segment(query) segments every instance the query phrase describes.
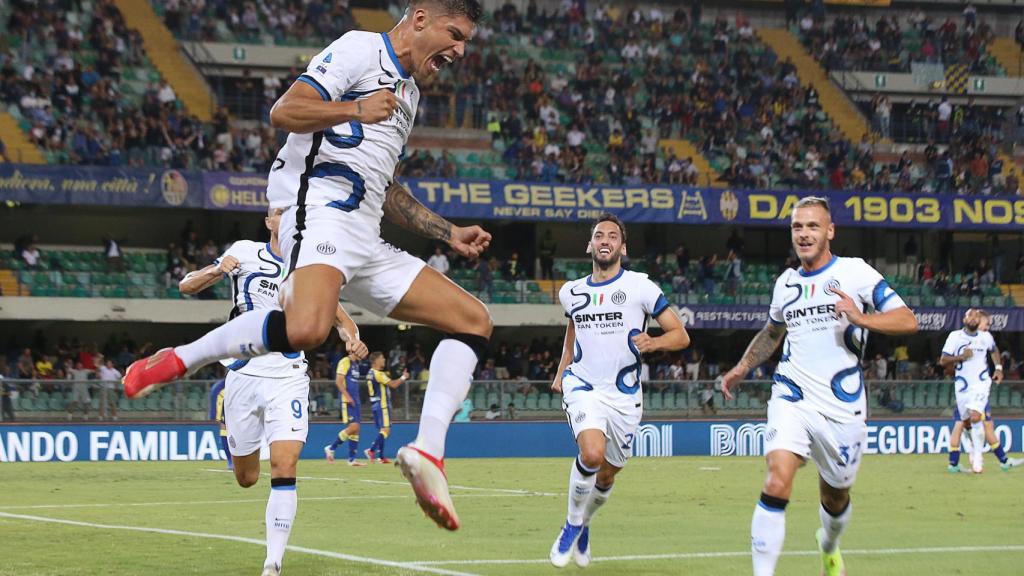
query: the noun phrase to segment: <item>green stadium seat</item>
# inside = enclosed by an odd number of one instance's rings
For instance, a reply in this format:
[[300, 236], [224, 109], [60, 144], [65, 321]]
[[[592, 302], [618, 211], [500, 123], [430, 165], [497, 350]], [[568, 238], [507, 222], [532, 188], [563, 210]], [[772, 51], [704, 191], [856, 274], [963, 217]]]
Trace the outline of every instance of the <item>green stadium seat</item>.
[[650, 395], [650, 404], [645, 404], [645, 408], [649, 408], [651, 410], [664, 410], [663, 393], [661, 392], [651, 392]]
[[[513, 396], [513, 403], [517, 409], [523, 409], [526, 404], [527, 397], [525, 395], [518, 393]], [[534, 394], [530, 396], [535, 396]]]
[[555, 396], [549, 393], [540, 393], [538, 396], [538, 410], [546, 410], [559, 409], [560, 405]]
[[[522, 407], [527, 410], [539, 410], [539, 394], [529, 394], [524, 397]], [[521, 405], [517, 404], [517, 408]]]

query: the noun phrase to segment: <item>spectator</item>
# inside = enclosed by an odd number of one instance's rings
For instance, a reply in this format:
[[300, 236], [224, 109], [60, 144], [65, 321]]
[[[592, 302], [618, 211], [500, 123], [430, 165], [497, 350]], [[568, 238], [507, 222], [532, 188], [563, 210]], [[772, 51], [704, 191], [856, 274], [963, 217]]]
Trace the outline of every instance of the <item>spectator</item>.
[[509, 259], [504, 264], [502, 269], [504, 278], [507, 282], [514, 282], [526, 278], [526, 272], [522, 267], [518, 257], [518, 252], [513, 252]]
[[541, 277], [544, 279], [553, 279], [553, 270], [554, 256], [557, 250], [557, 244], [553, 237], [551, 229], [546, 229], [539, 246], [539, 251], [541, 267]]
[[715, 267], [717, 263], [717, 254], [712, 254], [701, 259], [699, 274], [699, 278], [704, 289], [705, 294], [710, 297], [715, 292], [716, 276]]
[[727, 259], [728, 266], [726, 270], [726, 276], [727, 290], [730, 295], [735, 296], [739, 286], [743, 281], [743, 276], [741, 267], [742, 262], [735, 251], [730, 250]]
[[43, 379], [54, 379], [57, 375], [54, 366], [51, 361], [49, 356], [47, 354], [43, 354], [35, 364], [35, 371], [34, 378]]
[[21, 253], [21, 258], [27, 268], [35, 268], [40, 265], [42, 258], [41, 252], [34, 242], [26, 246], [24, 250]]
[[703, 415], [715, 415], [717, 412], [714, 405], [714, 391], [711, 383], [707, 383], [700, 392], [700, 401], [701, 411]]
[[888, 371], [888, 364], [886, 359], [881, 353], [877, 354], [871, 365], [871, 374], [875, 380], [886, 380]]
[[500, 419], [502, 415], [501, 411], [498, 404], [491, 404], [488, 410], [485, 414], [485, 420], [493, 420]]
[[927, 286], [933, 286], [935, 282], [935, 273], [933, 265], [930, 258], [925, 258], [924, 262], [917, 267], [917, 279], [920, 284]]
[[881, 385], [879, 392], [878, 399], [879, 404], [893, 412], [898, 413], [902, 412], [904, 409], [904, 405], [901, 401], [897, 400], [893, 389], [894, 385], [892, 384]]
[[125, 264], [119, 241], [108, 235], [103, 237], [104, 249], [108, 271], [126, 272]]
[[487, 258], [482, 254], [478, 259], [475, 267], [478, 278], [478, 292], [482, 294], [485, 293], [488, 295], [488, 301], [492, 303], [494, 299], [493, 286], [493, 280], [490, 265]]
[[700, 369], [703, 357], [700, 351], [696, 349], [691, 349], [683, 354], [690, 354], [686, 364], [686, 377], [691, 381], [697, 381], [700, 377]]
[[[89, 390], [90, 387], [88, 382], [94, 374], [93, 371], [84, 368], [81, 361], [76, 361], [72, 368], [67, 369], [67, 376], [72, 382], [71, 400], [67, 403], [68, 421], [72, 420], [75, 409], [81, 409], [83, 419], [88, 419], [88, 414], [91, 403], [91, 398]], [[69, 359], [65, 365], [71, 366], [71, 362]]]
[[100, 394], [99, 418], [101, 418], [117, 420], [118, 395], [117, 391], [122, 375], [115, 367], [112, 359], [104, 359], [100, 354], [101, 365], [98, 371]]
[[449, 272], [450, 266], [447, 256], [443, 253], [442, 248], [440, 246], [435, 247], [434, 254], [427, 260], [427, 265], [445, 276]]
[[896, 374], [898, 380], [910, 380], [911, 376], [910, 370], [909, 351], [907, 345], [902, 343], [894, 348], [894, 358], [896, 365]]
[[517, 413], [516, 415], [517, 410], [514, 402], [509, 402], [506, 409], [506, 419], [511, 420], [517, 420]]

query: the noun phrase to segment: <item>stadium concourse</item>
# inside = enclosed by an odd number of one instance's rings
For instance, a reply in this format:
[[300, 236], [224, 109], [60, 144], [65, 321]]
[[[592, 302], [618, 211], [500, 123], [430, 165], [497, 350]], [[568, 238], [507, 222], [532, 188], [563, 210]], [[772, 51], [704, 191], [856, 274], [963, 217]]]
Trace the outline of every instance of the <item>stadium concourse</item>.
[[[646, 274], [684, 324], [692, 345], [678, 352], [636, 353], [642, 410], [622, 487], [594, 524], [594, 573], [750, 574], [749, 514], [765, 471], [766, 411], [790, 343], [748, 370], [744, 384], [723, 395], [721, 381], [768, 322], [777, 278], [803, 265], [789, 226], [798, 198], [816, 194], [830, 201], [835, 256], [863, 258], [883, 279], [866, 298], [879, 310], [891, 288], [914, 311], [919, 331], [901, 336], [838, 334], [835, 341], [859, 357], [868, 426], [855, 520], [842, 542], [852, 574], [943, 574], [963, 564], [994, 574], [1014, 574], [1021, 562], [1019, 469], [1003, 474], [991, 455], [983, 475], [946, 473], [954, 414], [966, 386], [940, 360], [947, 335], [962, 328], [969, 310], [985, 309], [1000, 355], [987, 370], [1004, 376], [986, 399], [996, 443], [1015, 457], [1024, 443], [1024, 137], [1024, 19], [1011, 0], [972, 5], [950, 0], [877, 6], [875, 2], [600, 2], [593, 0], [481, 0], [485, 12], [463, 57], [421, 84], [418, 114], [397, 174], [418, 202], [459, 226], [480, 225], [494, 237], [477, 258], [384, 221], [381, 238], [419, 258], [487, 306], [495, 326], [448, 438], [448, 473], [464, 527], [449, 541], [415, 521], [406, 483], [391, 467], [331, 465], [346, 415], [337, 378], [347, 346], [336, 333], [308, 354], [310, 432], [299, 463], [299, 516], [287, 555], [287, 573], [550, 574], [546, 553], [563, 518], [566, 470], [579, 450], [567, 430], [564, 397], [550, 386], [559, 378], [567, 318], [559, 290], [595, 271], [590, 246], [594, 218], [606, 211], [622, 219], [629, 235], [622, 268]], [[390, 31], [406, 10], [406, 0], [15, 0], [0, 3], [0, 455], [10, 487], [0, 498], [0, 525], [13, 527], [2, 574], [250, 573], [263, 536], [264, 477], [255, 492], [229, 487], [215, 417], [226, 367], [216, 362], [142, 398], [127, 398], [120, 381], [129, 365], [163, 348], [190, 342], [238, 315], [250, 287], [279, 281], [262, 271], [245, 281], [229, 274], [192, 296], [178, 286], [189, 274], [218, 264], [237, 240], [272, 253], [265, 189], [287, 134], [270, 125], [270, 110], [326, 46], [350, 30]], [[359, 339], [386, 359], [375, 383], [409, 374], [392, 392], [387, 420], [380, 417], [363, 379], [357, 382], [363, 440], [354, 460], [371, 463], [415, 439], [440, 332], [391, 320], [352, 303], [343, 291], [340, 301], [359, 326]], [[804, 471], [797, 477], [780, 574], [818, 573], [820, 555], [809, 539], [818, 522], [815, 476]], [[594, 280], [581, 295], [593, 307], [634, 298]], [[786, 297], [807, 302], [836, 288], [823, 277]], [[364, 460], [377, 419], [388, 448]], [[137, 537], [148, 558], [115, 542]], [[40, 547], [67, 530], [61, 551]], [[381, 538], [410, 543], [402, 550], [380, 545]], [[173, 487], [175, 496], [156, 495], [156, 483]]]

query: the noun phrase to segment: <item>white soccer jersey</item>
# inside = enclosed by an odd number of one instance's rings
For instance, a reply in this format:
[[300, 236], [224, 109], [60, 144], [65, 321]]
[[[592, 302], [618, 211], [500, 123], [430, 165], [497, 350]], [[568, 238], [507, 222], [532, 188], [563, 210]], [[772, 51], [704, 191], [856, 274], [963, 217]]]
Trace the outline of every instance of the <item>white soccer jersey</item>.
[[559, 299], [567, 315], [574, 324], [576, 341], [573, 360], [567, 370], [592, 389], [599, 392], [614, 405], [631, 408], [641, 401], [640, 371], [642, 364], [641, 355], [632, 340], [635, 335], [646, 332], [649, 318], [659, 316], [669, 305], [660, 288], [644, 274], [623, 270], [613, 278], [604, 282], [596, 283], [589, 277], [568, 282], [560, 288]]
[[[279, 289], [287, 271], [283, 260], [272, 252], [270, 244], [243, 240], [234, 243], [214, 264], [219, 264], [226, 256], [232, 256], [239, 260], [239, 266], [229, 277], [232, 283], [232, 296], [233, 306], [229, 319], [256, 309], [280, 309]], [[231, 358], [221, 360], [222, 364], [230, 369], [252, 376], [280, 378], [305, 373], [308, 366], [302, 352], [291, 354], [273, 353], [244, 360]]]
[[902, 300], [875, 269], [859, 258], [834, 257], [829, 263], [817, 271], [808, 273], [801, 269], [790, 269], [781, 274], [775, 284], [769, 314], [770, 322], [786, 325], [787, 333], [782, 356], [774, 376], [773, 400], [805, 402], [827, 418], [840, 422], [863, 421], [866, 417], [863, 377], [860, 367], [861, 354], [867, 339], [867, 332], [851, 324], [845, 316], [840, 319], [835, 318], [835, 305], [839, 298], [834, 291], [838, 289], [850, 296], [862, 310], [884, 312], [905, 306]]
[[942, 355], [958, 356], [967, 348], [971, 348], [973, 354], [971, 358], [957, 364], [955, 373], [956, 391], [957, 395], [965, 393], [969, 390], [987, 392], [991, 384], [991, 380], [988, 368], [989, 355], [996, 345], [992, 336], [989, 332], [977, 331], [973, 334], [968, 333], [964, 328], [950, 333], [946, 340], [942, 350]]
[[278, 208], [299, 205], [331, 206], [356, 217], [352, 223], [378, 235], [386, 186], [391, 182], [413, 126], [419, 99], [419, 91], [413, 78], [402, 68], [386, 34], [352, 31], [345, 34], [312, 59], [306, 71], [297, 80], [314, 87], [325, 101], [353, 101], [363, 99], [380, 90], [392, 90], [397, 97], [398, 107], [390, 118], [380, 123], [366, 125], [354, 121], [314, 133], [302, 134], [290, 133], [271, 169], [268, 181], [268, 199], [271, 207]]

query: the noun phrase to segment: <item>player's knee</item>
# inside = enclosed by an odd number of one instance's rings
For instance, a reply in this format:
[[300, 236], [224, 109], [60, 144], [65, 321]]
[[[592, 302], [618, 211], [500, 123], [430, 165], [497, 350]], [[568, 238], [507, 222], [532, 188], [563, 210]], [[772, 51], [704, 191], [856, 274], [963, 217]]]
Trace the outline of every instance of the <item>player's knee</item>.
[[834, 515], [842, 513], [850, 503], [849, 491], [843, 490], [841, 491], [821, 493], [821, 504], [828, 512]]
[[769, 474], [765, 481], [763, 491], [767, 495], [780, 498], [787, 498], [790, 491], [789, 483], [783, 478], [776, 474]]
[[329, 334], [330, 327], [329, 323], [313, 321], [314, 320], [306, 321], [301, 320], [293, 321], [289, 318], [287, 328], [288, 342], [294, 350], [312, 350], [320, 346], [327, 338]]
[[604, 461], [604, 452], [603, 447], [581, 447], [579, 457], [582, 464], [589, 469], [596, 469], [600, 468]]
[[241, 470], [236, 467], [235, 474], [238, 485], [243, 488], [247, 488], [251, 487], [257, 483], [259, 478], [259, 472], [256, 470]]
[[462, 326], [459, 332], [477, 335], [487, 339], [491, 337], [493, 330], [493, 321], [487, 308], [479, 300], [474, 300], [472, 305], [467, 308], [461, 320]]

